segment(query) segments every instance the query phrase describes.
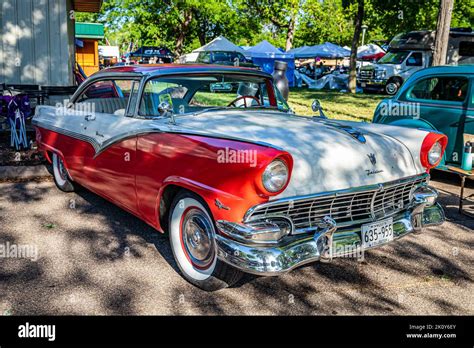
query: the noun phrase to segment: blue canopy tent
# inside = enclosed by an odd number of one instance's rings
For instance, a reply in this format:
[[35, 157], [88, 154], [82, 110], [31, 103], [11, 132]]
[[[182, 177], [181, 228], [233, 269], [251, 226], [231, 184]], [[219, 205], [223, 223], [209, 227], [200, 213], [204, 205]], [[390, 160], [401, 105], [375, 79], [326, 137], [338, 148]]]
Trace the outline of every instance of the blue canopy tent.
[[[295, 55], [299, 53], [303, 50], [307, 49], [307, 48], [311, 46], [303, 46], [289, 50], [285, 53], [290, 54], [291, 54]], [[296, 56], [295, 57], [296, 59]]]
[[251, 56], [252, 60], [254, 64], [260, 66], [262, 70], [271, 74], [273, 73], [274, 69], [274, 62], [278, 60], [279, 61], [283, 61], [288, 63], [286, 75], [288, 79], [290, 88], [294, 85], [294, 69], [295, 71], [294, 54], [282, 52], [275, 47], [267, 41], [263, 39], [263, 41], [247, 50], [246, 54]]
[[328, 42], [318, 45], [312, 46], [308, 46], [291, 50], [296, 59], [305, 58], [314, 58], [316, 57], [328, 59], [341, 59], [350, 56], [350, 51], [340, 46]]

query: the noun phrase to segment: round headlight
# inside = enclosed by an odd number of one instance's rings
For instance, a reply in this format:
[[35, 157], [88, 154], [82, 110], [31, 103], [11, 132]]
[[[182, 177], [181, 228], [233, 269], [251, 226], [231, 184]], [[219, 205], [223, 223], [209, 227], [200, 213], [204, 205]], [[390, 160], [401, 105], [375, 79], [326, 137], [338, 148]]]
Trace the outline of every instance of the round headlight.
[[288, 180], [289, 175], [287, 165], [281, 160], [276, 159], [268, 165], [263, 173], [262, 177], [262, 181], [263, 185], [267, 191], [272, 192], [277, 192], [281, 190], [286, 184]]
[[428, 153], [428, 160], [429, 164], [434, 165], [438, 163], [441, 158], [442, 148], [442, 144], [441, 146], [440, 142], [436, 142], [431, 148], [429, 152]]

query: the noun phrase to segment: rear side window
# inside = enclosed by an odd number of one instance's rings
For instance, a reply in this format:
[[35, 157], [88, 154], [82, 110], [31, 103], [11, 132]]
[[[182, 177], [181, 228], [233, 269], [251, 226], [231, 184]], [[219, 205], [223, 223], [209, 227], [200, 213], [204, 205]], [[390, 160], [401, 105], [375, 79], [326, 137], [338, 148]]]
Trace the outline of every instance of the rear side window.
[[445, 76], [441, 77], [433, 77], [424, 79], [417, 82], [409, 91], [407, 95], [408, 99], [427, 100], [462, 102], [465, 101], [468, 90], [468, 80], [466, 77], [458, 76]]
[[131, 80], [109, 79], [107, 80], [100, 80], [93, 83], [85, 89], [77, 99], [74, 106], [76, 110], [83, 109], [87, 109], [91, 112], [105, 113], [119, 115], [125, 115], [129, 99], [135, 100], [137, 92], [139, 81]]

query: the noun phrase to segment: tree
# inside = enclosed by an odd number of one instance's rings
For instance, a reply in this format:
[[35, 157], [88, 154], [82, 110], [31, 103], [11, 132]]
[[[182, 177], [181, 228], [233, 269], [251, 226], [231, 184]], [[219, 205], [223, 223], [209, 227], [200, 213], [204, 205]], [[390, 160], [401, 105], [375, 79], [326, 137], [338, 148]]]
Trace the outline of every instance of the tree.
[[453, 0], [440, 0], [439, 12], [436, 31], [435, 46], [433, 55], [433, 59], [432, 66], [440, 65], [444, 65], [446, 62], [446, 58], [448, 45], [450, 26], [452, 14], [453, 6]]
[[[320, 44], [327, 41], [342, 45], [352, 45], [356, 33], [355, 20], [359, 9], [358, 0], [210, 0], [206, 1], [194, 0], [104, 0], [100, 14], [77, 14], [78, 20], [103, 23], [105, 27], [105, 34], [110, 42], [125, 49], [132, 43], [137, 47], [143, 45], [166, 46], [178, 54], [185, 53], [205, 44], [219, 35], [223, 35], [238, 45], [253, 45], [265, 38], [277, 47], [283, 47], [287, 50], [295, 46]], [[374, 39], [391, 39], [396, 33], [424, 29], [435, 29], [438, 15], [439, 0], [425, 0], [421, 2], [412, 0], [364, 0], [364, 22], [369, 28], [366, 37], [368, 42]], [[471, 0], [455, 0], [452, 15], [452, 26], [472, 26], [474, 16]]]
[[325, 42], [331, 42], [342, 46], [346, 45], [350, 45], [352, 37], [353, 24], [349, 17], [348, 11], [344, 11], [341, 0], [325, 0], [322, 2], [319, 0], [307, 0], [302, 7], [298, 25], [295, 35], [295, 46], [312, 45], [321, 44]]
[[[362, 22], [364, 18], [364, 0], [357, 0], [357, 12], [354, 21], [354, 33], [352, 41], [351, 50], [350, 60], [349, 83], [349, 89], [351, 93], [356, 93], [356, 68], [357, 50], [361, 32], [362, 30]], [[347, 2], [346, 6], [350, 4]]]
[[288, 50], [292, 48], [298, 19], [299, 11], [304, 0], [246, 0], [247, 9], [263, 22], [274, 26], [277, 36], [282, 30], [285, 34], [285, 50]]
[[201, 1], [197, 0], [104, 0], [98, 22], [104, 23], [106, 35], [110, 41], [123, 47], [128, 47], [131, 41], [137, 46], [146, 45], [165, 46], [174, 51], [178, 56], [202, 45], [220, 35], [224, 35], [232, 40], [242, 40], [242, 38], [252, 38], [255, 32], [261, 31], [261, 27], [254, 18], [249, 18], [242, 4], [243, 0], [236, 0], [232, 2], [228, 0]]

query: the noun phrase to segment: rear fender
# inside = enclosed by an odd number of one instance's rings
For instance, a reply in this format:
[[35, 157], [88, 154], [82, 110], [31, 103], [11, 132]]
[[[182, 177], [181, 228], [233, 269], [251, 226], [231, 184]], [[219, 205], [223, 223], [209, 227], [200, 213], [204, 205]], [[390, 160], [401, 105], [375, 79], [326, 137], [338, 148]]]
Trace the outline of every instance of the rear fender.
[[393, 122], [389, 123], [390, 125], [419, 129], [428, 130], [433, 131], [431, 130], [437, 131], [437, 129], [429, 122], [423, 119], [400, 119]]
[[[431, 123], [423, 119], [403, 119], [388, 123], [391, 125], [405, 127], [409, 128], [413, 128], [432, 131], [438, 131]], [[439, 166], [444, 166], [445, 164], [446, 154], [446, 150], [443, 154], [442, 159], [438, 165]]]

